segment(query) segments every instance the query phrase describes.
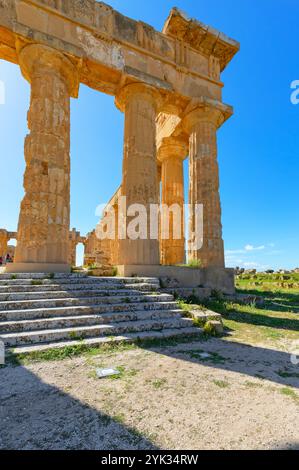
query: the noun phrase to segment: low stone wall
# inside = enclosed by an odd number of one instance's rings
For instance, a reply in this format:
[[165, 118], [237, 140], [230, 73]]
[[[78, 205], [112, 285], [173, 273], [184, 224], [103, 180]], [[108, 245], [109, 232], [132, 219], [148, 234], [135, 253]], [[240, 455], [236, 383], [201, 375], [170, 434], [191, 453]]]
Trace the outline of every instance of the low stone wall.
[[202, 288], [196, 287], [198, 288], [177, 287], [163, 288], [163, 285], [162, 287], [162, 291], [169, 294], [176, 295], [181, 298], [186, 299], [190, 298], [191, 296], [196, 298], [200, 300], [204, 300], [209, 298], [211, 295], [211, 289], [209, 288]]
[[195, 268], [176, 266], [141, 265], [127, 265], [125, 266], [117, 266], [118, 271], [118, 275], [126, 277], [135, 276], [142, 276], [164, 278], [169, 278], [177, 281], [177, 287], [184, 288], [209, 288], [212, 290], [218, 290], [226, 294], [235, 294], [234, 273], [234, 269], [218, 268]]

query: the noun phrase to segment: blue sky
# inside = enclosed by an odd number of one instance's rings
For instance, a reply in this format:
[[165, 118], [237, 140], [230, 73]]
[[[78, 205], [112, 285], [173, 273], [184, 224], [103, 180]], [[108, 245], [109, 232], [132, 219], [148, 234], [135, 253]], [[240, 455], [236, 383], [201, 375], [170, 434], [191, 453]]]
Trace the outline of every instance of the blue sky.
[[[149, 23], [160, 31], [171, 7], [177, 6], [192, 16], [218, 29], [241, 43], [241, 50], [222, 75], [225, 86], [223, 93], [223, 101], [234, 106], [235, 114], [220, 130], [218, 134], [221, 195], [223, 215], [223, 232], [228, 266], [293, 268], [299, 265], [299, 247], [298, 243], [299, 221], [298, 214], [299, 192], [299, 106], [290, 104], [291, 82], [299, 78], [298, 31], [299, 0], [154, 0], [150, 2], [106, 0], [110, 5], [125, 15]], [[71, 159], [72, 163], [71, 184], [71, 224], [85, 234], [95, 226], [98, 219], [95, 214], [96, 206], [107, 201], [121, 182], [122, 146], [123, 136], [123, 116], [115, 107], [113, 98], [81, 86], [79, 100], [72, 100]], [[16, 230], [20, 203], [23, 193], [22, 183], [24, 167], [23, 144], [27, 129], [26, 117], [29, 101], [29, 86], [22, 77], [17, 66], [0, 61], [0, 79], [5, 85], [5, 104], [0, 104], [1, 149], [0, 158], [0, 227]]]

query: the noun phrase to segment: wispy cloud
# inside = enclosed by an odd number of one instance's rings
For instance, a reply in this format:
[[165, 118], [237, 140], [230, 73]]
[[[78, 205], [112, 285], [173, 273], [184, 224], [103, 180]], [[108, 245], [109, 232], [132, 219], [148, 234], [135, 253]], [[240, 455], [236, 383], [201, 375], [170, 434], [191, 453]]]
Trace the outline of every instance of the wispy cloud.
[[265, 255], [269, 253], [273, 253], [275, 245], [274, 243], [270, 243], [258, 245], [255, 246], [254, 244], [248, 243], [243, 248], [227, 250], [225, 251], [226, 264], [230, 266], [237, 266], [242, 267], [246, 269], [251, 269], [264, 270], [270, 268], [270, 266], [266, 265], [263, 262], [255, 260], [256, 256], [260, 257], [261, 255]]
[[250, 244], [248, 244], [244, 247], [245, 251], [257, 251], [264, 250], [266, 248], [265, 245], [256, 246], [256, 247]]
[[[240, 249], [230, 250], [226, 250], [226, 255], [247, 254], [245, 253], [256, 251], [261, 251], [266, 249], [266, 246], [266, 245], [255, 246], [251, 244], [247, 244], [244, 248]], [[268, 244], [267, 246], [271, 246], [273, 245]]]
[[246, 253], [246, 251], [242, 249], [237, 249], [239, 250], [226, 250], [226, 255], [233, 255]]

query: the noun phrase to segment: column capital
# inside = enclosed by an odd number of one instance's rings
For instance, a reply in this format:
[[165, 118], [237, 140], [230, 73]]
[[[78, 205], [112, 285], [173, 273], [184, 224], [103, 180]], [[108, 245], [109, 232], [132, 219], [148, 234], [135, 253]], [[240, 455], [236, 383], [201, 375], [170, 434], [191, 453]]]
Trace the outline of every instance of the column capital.
[[134, 83], [128, 84], [121, 88], [115, 98], [115, 103], [118, 109], [122, 112], [124, 112], [127, 102], [133, 97], [138, 95], [142, 95], [142, 99], [155, 105], [157, 114], [161, 108], [163, 104], [163, 98], [159, 91], [153, 87], [145, 83], [141, 82]]
[[170, 136], [170, 137], [163, 138], [160, 146], [158, 150], [158, 160], [161, 162], [173, 157], [178, 158], [184, 160], [188, 154], [188, 143], [182, 138]]
[[70, 96], [77, 98], [79, 89], [79, 79], [78, 68], [67, 56], [53, 48], [39, 44], [28, 44], [19, 51], [19, 63], [23, 76], [30, 84], [33, 77], [37, 74], [41, 68], [46, 68], [54, 70], [64, 78], [68, 88]]
[[218, 101], [203, 97], [201, 98], [192, 100], [187, 107], [182, 118], [182, 126], [184, 130], [190, 134], [193, 130], [196, 125], [200, 122], [209, 122], [215, 125], [216, 128], [219, 128], [233, 113], [233, 108]]

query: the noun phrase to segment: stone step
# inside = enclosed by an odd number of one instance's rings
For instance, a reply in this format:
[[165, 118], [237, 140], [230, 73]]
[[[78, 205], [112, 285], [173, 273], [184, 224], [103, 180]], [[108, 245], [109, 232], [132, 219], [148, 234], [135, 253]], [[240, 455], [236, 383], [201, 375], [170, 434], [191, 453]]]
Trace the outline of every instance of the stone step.
[[165, 328], [177, 329], [190, 327], [192, 324], [192, 320], [185, 318], [170, 318], [168, 319], [142, 320], [89, 326], [48, 330], [44, 330], [1, 334], [0, 340], [3, 341], [6, 347], [12, 347], [20, 345], [50, 342], [67, 340], [88, 338], [102, 336], [107, 336], [120, 335], [133, 332], [138, 332], [156, 330], [161, 330]]
[[206, 310], [194, 309], [195, 310], [190, 310], [189, 313], [193, 319], [197, 320], [197, 322], [199, 322], [201, 326], [208, 322], [209, 321], [214, 321], [214, 320], [218, 321], [222, 321], [222, 315], [216, 312], [210, 310]]
[[25, 292], [35, 292], [68, 291], [78, 291], [82, 292], [87, 291], [107, 290], [112, 291], [130, 289], [141, 291], [155, 291], [160, 290], [159, 286], [153, 283], [137, 283], [133, 284], [125, 283], [114, 283], [116, 284], [108, 283], [96, 283], [94, 282], [90, 283], [84, 282], [79, 283], [65, 284], [45, 284], [45, 283], [37, 285], [29, 283], [27, 284], [0, 285], [0, 294], [12, 293]]
[[112, 297], [112, 296], [125, 298], [135, 296], [142, 298], [151, 293], [147, 291], [143, 291], [136, 289], [111, 289], [107, 288], [105, 289], [99, 288], [101, 289], [83, 290], [60, 290], [48, 291], [42, 290], [34, 292], [29, 291], [8, 293], [0, 293], [0, 302], [24, 301], [35, 300], [44, 300], [71, 298], [78, 298], [82, 299], [90, 297], [94, 298], [101, 297]]
[[23, 310], [12, 310], [0, 311], [0, 321], [12, 321], [46, 318], [66, 316], [85, 315], [90, 315], [114, 312], [130, 312], [156, 310], [170, 310], [177, 309], [178, 307], [176, 302], [172, 301], [163, 302], [159, 301], [160, 302], [147, 302], [108, 304], [103, 303], [98, 305], [61, 307], [51, 308], [39, 308]]
[[0, 339], [8, 348], [16, 348], [19, 353], [56, 348], [80, 344], [100, 345], [110, 341], [134, 341], [138, 339], [162, 338], [166, 337], [199, 333], [199, 329], [194, 327], [191, 319], [183, 318], [183, 312], [173, 300], [173, 295], [161, 292], [159, 279], [155, 278], [147, 278], [89, 277], [81, 273], [68, 275], [62, 274], [51, 276], [46, 274], [10, 275], [0, 275]]
[[0, 322], [0, 335], [6, 333], [31, 331], [53, 329], [67, 328], [105, 324], [112, 322], [112, 323], [153, 319], [152, 320], [171, 318], [182, 318], [182, 311], [173, 309], [174, 310], [154, 310], [130, 312], [108, 313], [93, 315], [85, 315], [53, 317], [29, 320], [7, 321]]
[[77, 277], [72, 275], [61, 277], [57, 274], [54, 278], [50, 278], [45, 275], [45, 277], [33, 277], [34, 275], [30, 274], [29, 277], [18, 277], [22, 275], [16, 275], [17, 277], [10, 277], [13, 275], [6, 275], [0, 274], [0, 286], [11, 285], [27, 285], [33, 282], [41, 282], [46, 285], [57, 284], [63, 284], [82, 283], [91, 284], [95, 283], [98, 284], [104, 283], [109, 285], [126, 284], [139, 284], [144, 283], [153, 284], [160, 288], [160, 283], [158, 278], [146, 278], [124, 277], [98, 277], [86, 276]]
[[58, 307], [95, 305], [102, 304], [126, 303], [147, 302], [164, 302], [173, 300], [173, 296], [168, 294], [146, 294], [140, 295], [140, 292], [138, 295], [124, 296], [96, 296], [79, 298], [81, 297], [73, 298], [70, 297], [66, 298], [33, 300], [29, 300], [0, 302], [0, 311], [13, 310], [39, 309], [40, 308], [53, 308]]
[[59, 280], [68, 279], [79, 279], [87, 277], [87, 273], [57, 273], [53, 274], [45, 273], [20, 273], [16, 274], [10, 273], [1, 273], [0, 275], [0, 279], [3, 280], [24, 279], [22, 280], [35, 279], [61, 279]]
[[79, 340], [72, 340], [56, 342], [48, 342], [40, 344], [13, 347], [13, 352], [21, 356], [33, 353], [40, 353], [52, 350], [58, 350], [70, 347], [74, 347], [99, 348], [107, 344], [113, 343], [130, 343], [151, 340], [161, 340], [171, 338], [177, 338], [181, 336], [185, 337], [190, 336], [199, 336], [203, 333], [202, 329], [195, 327], [188, 327], [177, 329], [170, 328], [166, 328], [161, 331], [148, 331], [133, 333], [127, 333], [124, 335], [119, 335], [111, 337], [104, 337], [90, 338], [78, 341]]

